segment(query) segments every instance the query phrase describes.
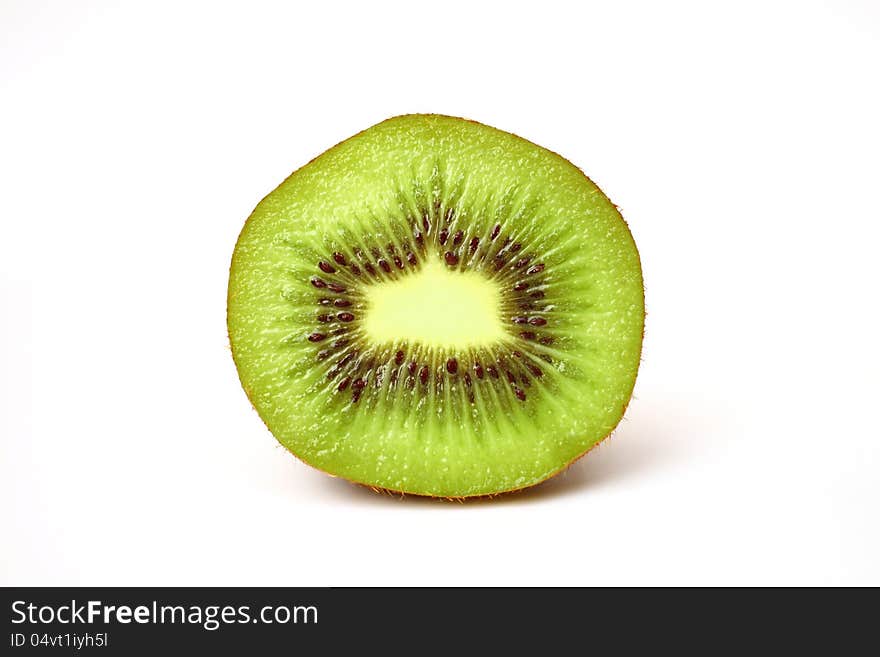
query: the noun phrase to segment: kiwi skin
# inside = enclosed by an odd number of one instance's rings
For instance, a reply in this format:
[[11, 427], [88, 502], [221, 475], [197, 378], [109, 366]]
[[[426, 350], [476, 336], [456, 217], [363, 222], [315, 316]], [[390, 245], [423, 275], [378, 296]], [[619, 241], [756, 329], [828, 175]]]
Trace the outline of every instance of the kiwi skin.
[[[367, 488], [376, 493], [398, 497], [410, 496], [455, 502], [486, 500], [527, 490], [547, 481], [560, 474], [610, 437], [623, 418], [631, 400], [638, 370], [626, 397], [626, 402], [622, 405], [620, 419], [611, 431], [561, 467], [538, 480], [522, 486], [505, 489], [489, 493], [478, 493], [470, 495], [437, 495], [377, 486], [370, 483], [352, 479], [347, 481]], [[486, 125], [472, 119], [441, 114], [428, 113], [395, 115], [378, 124], [369, 127], [355, 134], [327, 149], [294, 171], [275, 188], [283, 187], [287, 180], [303, 168], [320, 158], [322, 154], [360, 136], [365, 132], [382, 124], [402, 118], [451, 119], [463, 121], [480, 126]], [[232, 355], [241, 384], [253, 408], [257, 411], [254, 395], [241, 376], [241, 372], [230, 327], [230, 303], [234, 292], [231, 286], [227, 288], [227, 334]], [[554, 151], [538, 145], [513, 133], [507, 133], [519, 140], [549, 153], [566, 165], [575, 169], [590, 183], [594, 184], [582, 169]], [[619, 210], [598, 186], [594, 185], [597, 192], [609, 203], [614, 205], [632, 243], [640, 274], [642, 270], [640, 254], [635, 245], [631, 230]], [[253, 210], [241, 229], [233, 253], [229, 271], [231, 276], [237, 269], [238, 264], [236, 256], [239, 252], [239, 246], [255, 214]], [[323, 473], [335, 478], [345, 478], [337, 474], [326, 471], [295, 452], [291, 452], [297, 459]], [[643, 310], [641, 321], [641, 336], [637, 363], [641, 362], [644, 339], [646, 314]], [[640, 276], [641, 303], [644, 310], [645, 302], [644, 279]], [[268, 430], [272, 431], [265, 420], [261, 417]]]

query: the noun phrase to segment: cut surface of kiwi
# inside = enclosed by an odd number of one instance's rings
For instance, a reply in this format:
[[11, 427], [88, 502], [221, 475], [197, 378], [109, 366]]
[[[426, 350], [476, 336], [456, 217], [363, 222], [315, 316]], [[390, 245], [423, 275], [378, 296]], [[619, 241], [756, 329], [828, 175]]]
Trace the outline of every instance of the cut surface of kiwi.
[[333, 147], [291, 175], [259, 204], [242, 229], [233, 257], [228, 288], [228, 328], [235, 364], [248, 397], [276, 439], [302, 460], [333, 475], [378, 488], [444, 498], [486, 495], [528, 487], [552, 476], [607, 436], [621, 419], [632, 393], [639, 363], [644, 321], [643, 277], [634, 241], [618, 210], [581, 171], [561, 157], [516, 136], [471, 121], [436, 115], [407, 115], [385, 121]]

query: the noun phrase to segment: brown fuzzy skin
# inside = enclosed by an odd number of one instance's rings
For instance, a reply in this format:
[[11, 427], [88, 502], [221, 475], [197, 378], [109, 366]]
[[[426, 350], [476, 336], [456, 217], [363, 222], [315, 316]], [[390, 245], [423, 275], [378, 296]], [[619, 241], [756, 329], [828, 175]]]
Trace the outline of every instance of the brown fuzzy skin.
[[[623, 406], [621, 418], [609, 433], [573, 459], [542, 479], [528, 485], [494, 492], [460, 496], [450, 496], [399, 490], [379, 487], [372, 484], [348, 479], [322, 469], [309, 462], [291, 450], [286, 450], [303, 463], [333, 478], [340, 478], [357, 485], [365, 487], [380, 495], [386, 495], [404, 499], [408, 496], [447, 502], [474, 502], [492, 500], [500, 496], [510, 496], [523, 491], [531, 489], [557, 476], [604, 442], [612, 435], [623, 419], [630, 402], [637, 377], [635, 377], [626, 402]], [[536, 147], [549, 152], [581, 173], [609, 203], [613, 204], [632, 239], [632, 233], [620, 210], [591, 179], [581, 169], [561, 155], [512, 133], [508, 133]], [[453, 118], [484, 127], [491, 127], [471, 119], [438, 114], [416, 114], [395, 115], [376, 125], [407, 116], [411, 116]], [[237, 373], [239, 371], [228, 323], [229, 303], [232, 291], [227, 288], [227, 337]], [[240, 232], [230, 265], [230, 275], [235, 265], [234, 254], [250, 220], [251, 214]], [[641, 359], [644, 342], [646, 310], [642, 318], [642, 338], [639, 344], [639, 363]], [[323, 152], [327, 152], [374, 127], [374, 125], [351, 136]], [[251, 392], [239, 378], [240, 382], [253, 408], [257, 411]], [[644, 279], [642, 275], [642, 305], [645, 309], [645, 298]], [[288, 178], [304, 167], [319, 158], [320, 154], [289, 175]], [[640, 252], [635, 248], [640, 273], [642, 270]], [[496, 128], [491, 128], [503, 132], [507, 132]]]

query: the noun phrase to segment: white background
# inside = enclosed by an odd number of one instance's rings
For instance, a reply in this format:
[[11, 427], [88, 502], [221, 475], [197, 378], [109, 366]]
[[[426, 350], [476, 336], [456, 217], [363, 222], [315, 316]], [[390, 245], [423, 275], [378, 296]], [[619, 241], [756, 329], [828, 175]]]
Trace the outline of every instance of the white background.
[[[2, 585], [847, 584], [880, 584], [880, 431], [878, 427], [878, 242], [880, 238], [880, 10], [875, 2], [570, 2], [239, 3], [3, 2], [0, 7], [0, 545]], [[290, 172], [337, 142], [391, 115], [430, 111], [468, 117], [521, 135], [570, 158], [600, 185], [624, 212], [642, 253], [649, 311], [642, 369], [628, 415], [612, 439], [553, 481], [523, 494], [464, 504], [386, 497], [312, 471], [276, 444], [242, 393], [228, 349], [225, 325], [226, 270], [238, 232], [253, 206]]]

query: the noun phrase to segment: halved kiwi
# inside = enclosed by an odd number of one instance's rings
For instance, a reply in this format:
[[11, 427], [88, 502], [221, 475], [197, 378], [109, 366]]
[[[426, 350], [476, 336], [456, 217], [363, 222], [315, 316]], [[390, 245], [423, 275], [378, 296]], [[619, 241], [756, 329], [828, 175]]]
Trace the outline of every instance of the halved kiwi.
[[639, 363], [644, 321], [643, 284], [638, 254], [629, 230], [614, 205], [571, 162], [518, 137], [471, 121], [436, 115], [411, 115], [389, 119], [335, 146], [291, 175], [259, 204], [246, 223], [234, 251], [228, 291], [228, 328], [234, 357], [245, 392], [275, 437], [301, 460], [329, 473], [374, 487], [424, 495], [458, 497], [492, 494], [531, 486], [555, 474], [607, 436], [621, 419], [632, 393]]

